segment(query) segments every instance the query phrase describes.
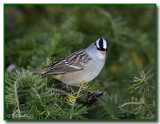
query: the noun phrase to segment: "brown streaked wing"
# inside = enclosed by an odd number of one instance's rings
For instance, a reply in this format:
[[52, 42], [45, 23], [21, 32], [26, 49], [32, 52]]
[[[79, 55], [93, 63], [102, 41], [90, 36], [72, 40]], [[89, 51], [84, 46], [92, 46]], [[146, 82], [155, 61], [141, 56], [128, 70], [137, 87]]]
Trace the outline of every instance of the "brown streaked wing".
[[86, 64], [86, 61], [87, 63], [90, 59], [90, 57], [86, 54], [84, 50], [80, 50], [80, 51], [75, 52], [70, 55], [59, 60], [50, 65], [50, 70], [48, 72], [44, 73], [44, 75], [51, 74], [57, 74], [70, 72], [82, 70]]

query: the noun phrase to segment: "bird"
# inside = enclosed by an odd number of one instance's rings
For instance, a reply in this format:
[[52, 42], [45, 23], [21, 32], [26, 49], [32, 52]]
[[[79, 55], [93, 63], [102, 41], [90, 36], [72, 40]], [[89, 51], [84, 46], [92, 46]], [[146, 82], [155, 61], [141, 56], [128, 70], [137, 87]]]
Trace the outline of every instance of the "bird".
[[74, 52], [69, 55], [58, 60], [54, 62], [49, 65], [39, 69], [26, 69], [33, 73], [39, 73], [43, 75], [47, 75], [51, 76], [56, 79], [57, 79], [66, 84], [70, 86], [76, 86], [80, 87], [80, 86], [83, 80], [85, 84], [86, 83], [87, 83], [94, 79], [94, 78], [98, 76], [104, 66], [106, 58], [107, 54], [108, 56], [108, 51], [109, 45], [108, 40], [104, 38], [100, 38], [98, 39], [88, 47], [84, 49]]

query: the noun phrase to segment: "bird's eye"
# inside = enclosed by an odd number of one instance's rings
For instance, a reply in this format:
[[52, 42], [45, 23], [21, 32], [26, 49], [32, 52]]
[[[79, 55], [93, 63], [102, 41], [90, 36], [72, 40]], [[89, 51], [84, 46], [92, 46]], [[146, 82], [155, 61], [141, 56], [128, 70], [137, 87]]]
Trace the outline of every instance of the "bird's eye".
[[101, 48], [97, 48], [97, 50], [104, 51], [107, 49]]
[[97, 47], [97, 50], [101, 50], [101, 49]]

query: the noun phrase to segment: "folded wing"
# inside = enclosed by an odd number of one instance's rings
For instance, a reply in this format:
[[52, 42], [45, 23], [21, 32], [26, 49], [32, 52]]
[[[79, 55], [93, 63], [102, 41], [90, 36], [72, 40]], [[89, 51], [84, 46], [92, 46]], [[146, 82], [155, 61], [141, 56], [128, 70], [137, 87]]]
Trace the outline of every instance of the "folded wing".
[[89, 56], [86, 54], [85, 50], [80, 50], [80, 51], [72, 53], [72, 54], [66, 57], [62, 58], [59, 60], [44, 68], [41, 69], [45, 69], [48, 71], [44, 73], [44, 75], [57, 74], [65, 73], [70, 72], [82, 70], [85, 66], [87, 66], [86, 62], [87, 63], [90, 59], [91, 60]]

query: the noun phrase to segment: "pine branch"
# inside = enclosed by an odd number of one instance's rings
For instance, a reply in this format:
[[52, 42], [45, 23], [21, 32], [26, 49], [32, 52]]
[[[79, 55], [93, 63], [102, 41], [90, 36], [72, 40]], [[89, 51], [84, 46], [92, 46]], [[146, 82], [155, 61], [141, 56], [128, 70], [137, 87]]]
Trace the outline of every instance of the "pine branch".
[[[125, 103], [118, 108], [124, 112], [126, 112], [126, 110], [122, 109], [124, 106], [133, 104], [137, 105], [141, 105], [145, 106], [145, 109], [146, 107], [149, 112], [151, 116], [152, 115], [152, 111], [150, 109], [147, 104], [146, 105], [144, 99], [145, 93], [146, 93], [150, 91], [150, 87], [151, 89], [152, 87], [149, 83], [149, 79], [153, 77], [154, 74], [152, 72], [150, 75], [150, 70], [145, 73], [145, 71], [139, 71], [139, 75], [141, 76], [137, 77], [135, 76], [133, 81], [130, 81], [133, 83], [130, 89], [133, 92], [137, 91], [137, 93], [142, 93], [142, 97], [140, 102], [129, 102]], [[143, 107], [142, 110], [144, 110]]]
[[138, 102], [129, 102], [125, 103], [118, 107], [124, 112], [127, 112], [123, 109], [122, 109], [124, 106], [132, 104], [138, 104], [136, 105], [143, 104], [144, 104], [144, 93], [142, 96], [142, 101]]

